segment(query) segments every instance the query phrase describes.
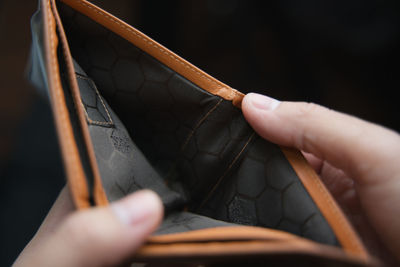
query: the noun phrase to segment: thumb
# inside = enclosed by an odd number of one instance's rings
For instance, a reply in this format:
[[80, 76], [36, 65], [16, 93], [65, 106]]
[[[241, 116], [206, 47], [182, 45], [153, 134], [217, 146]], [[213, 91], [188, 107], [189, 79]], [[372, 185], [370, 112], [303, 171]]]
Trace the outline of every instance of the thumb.
[[[399, 170], [398, 165], [400, 146], [400, 136], [395, 132], [372, 123], [367, 122], [352, 116], [337, 112], [312, 103], [290, 102], [280, 102], [266, 96], [251, 93], [243, 99], [242, 109], [247, 120], [261, 136], [280, 145], [294, 147], [300, 150], [311, 153], [321, 159], [326, 160], [334, 166], [345, 171], [359, 184], [370, 184], [381, 183], [386, 179], [391, 179], [397, 175]], [[386, 171], [386, 176], [382, 177], [382, 169]]]
[[40, 251], [31, 257], [30, 261], [30, 265], [35, 266], [109, 266], [123, 263], [133, 256], [135, 251], [143, 244], [148, 235], [152, 233], [159, 224], [162, 218], [162, 204], [158, 196], [150, 190], [143, 190], [114, 203], [107, 207], [95, 208], [84, 211], [77, 212], [68, 217], [53, 236], [49, 237], [45, 245], [42, 246]]
[[335, 167], [341, 169], [355, 181], [355, 187], [364, 210], [373, 226], [389, 249], [398, 257], [400, 250], [400, 228], [400, 216], [391, 216], [400, 212], [400, 164], [400, 135], [393, 131], [348, 115], [331, 110], [315, 104], [305, 103], [283, 102], [264, 96], [256, 94], [249, 94], [243, 99], [242, 108], [245, 117], [259, 135], [271, 141], [284, 146], [290, 146], [313, 154], [319, 158], [328, 162]]

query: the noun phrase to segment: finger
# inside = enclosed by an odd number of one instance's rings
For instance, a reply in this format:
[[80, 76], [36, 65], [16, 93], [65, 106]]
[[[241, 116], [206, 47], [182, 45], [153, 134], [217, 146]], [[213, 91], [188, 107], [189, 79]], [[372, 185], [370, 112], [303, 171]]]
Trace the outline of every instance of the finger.
[[162, 204], [158, 196], [154, 193], [148, 190], [144, 190], [129, 196], [115, 203], [108, 207], [96, 208], [75, 213], [67, 219], [42, 248], [39, 252], [30, 259], [30, 265], [35, 266], [107, 266], [120, 264], [134, 255], [134, 253], [143, 243], [149, 234], [153, 232], [159, 224], [162, 218]]
[[[249, 94], [243, 100], [242, 109], [247, 120], [261, 136], [272, 141], [285, 146], [292, 146], [326, 160], [336, 167], [344, 170], [360, 183], [375, 183], [377, 178], [382, 179], [393, 176], [398, 173], [398, 164], [400, 157], [400, 138], [397, 133], [379, 126], [342, 113], [336, 112], [315, 104], [290, 102], [282, 102], [257, 94]], [[381, 178], [381, 169], [384, 168], [387, 176]]]
[[313, 155], [313, 154], [302, 151], [303, 156], [304, 156], [315, 171], [318, 175], [319, 173], [320, 175], [323, 164], [324, 161]]
[[343, 171], [332, 166], [331, 164], [316, 157], [312, 154], [304, 152], [302, 152], [304, 156], [319, 176], [339, 204], [343, 208], [349, 209], [353, 211], [360, 207], [356, 206], [359, 204], [355, 199], [356, 199], [353, 180], [348, 177]]

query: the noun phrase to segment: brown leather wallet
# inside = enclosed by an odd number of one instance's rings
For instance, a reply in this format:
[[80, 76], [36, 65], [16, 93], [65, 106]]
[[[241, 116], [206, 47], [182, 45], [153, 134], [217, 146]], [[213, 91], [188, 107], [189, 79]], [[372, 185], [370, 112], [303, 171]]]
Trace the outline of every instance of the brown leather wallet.
[[30, 78], [34, 84], [49, 95], [62, 153], [68, 185], [77, 208], [82, 209], [97, 205], [105, 205], [139, 189], [148, 188], [159, 194], [165, 207], [165, 217], [161, 226], [132, 258], [133, 262], [187, 264], [222, 264], [239, 265], [244, 263], [255, 265], [278, 264], [282, 266], [298, 265], [363, 266], [376, 264], [335, 201], [299, 151], [275, 145], [259, 137], [245, 121], [240, 109], [243, 94], [210, 76], [137, 30], [96, 6], [84, 0], [41, 0], [38, 11], [32, 18], [32, 44]]

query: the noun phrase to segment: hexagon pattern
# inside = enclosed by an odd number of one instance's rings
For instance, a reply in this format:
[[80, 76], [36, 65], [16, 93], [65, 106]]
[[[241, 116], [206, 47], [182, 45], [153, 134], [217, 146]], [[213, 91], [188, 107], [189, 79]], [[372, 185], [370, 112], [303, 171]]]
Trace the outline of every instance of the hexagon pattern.
[[158, 235], [171, 233], [186, 232], [186, 231], [202, 229], [213, 227], [235, 226], [235, 224], [221, 221], [189, 212], [177, 212], [171, 214], [164, 220], [162, 224], [156, 232], [155, 234]]
[[[258, 137], [245, 121], [240, 111], [230, 102], [208, 93], [173, 71], [125, 40], [82, 15], [70, 12], [63, 5], [62, 17], [73, 55], [83, 70], [76, 66], [83, 104], [87, 113], [89, 127], [104, 187], [110, 200], [114, 200], [141, 188], [151, 188], [161, 195], [168, 211], [181, 211], [184, 204], [190, 211], [206, 216], [194, 215], [178, 215], [186, 218], [181, 229], [197, 229], [202, 225], [212, 227], [216, 224], [198, 218], [210, 217], [219, 220], [239, 224], [260, 226], [285, 230], [326, 244], [337, 244], [334, 233], [310, 197], [278, 146], [272, 144]], [[170, 222], [168, 229], [178, 222], [167, 218]]]

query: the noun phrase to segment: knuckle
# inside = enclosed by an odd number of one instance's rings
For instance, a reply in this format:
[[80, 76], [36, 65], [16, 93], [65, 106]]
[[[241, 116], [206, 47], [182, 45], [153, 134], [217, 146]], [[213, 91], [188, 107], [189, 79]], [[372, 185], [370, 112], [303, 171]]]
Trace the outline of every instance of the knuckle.
[[299, 103], [298, 102], [296, 118], [297, 122], [297, 129], [292, 137], [292, 141], [298, 149], [306, 151], [313, 151], [313, 145], [315, 137], [314, 129], [314, 125], [316, 118], [320, 113], [325, 112], [325, 108], [317, 104], [309, 102], [303, 102]]
[[310, 102], [301, 102], [303, 103], [299, 103], [298, 112], [299, 117], [302, 118], [309, 118], [315, 114], [322, 111], [323, 109], [320, 105]]

